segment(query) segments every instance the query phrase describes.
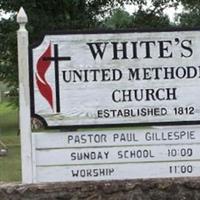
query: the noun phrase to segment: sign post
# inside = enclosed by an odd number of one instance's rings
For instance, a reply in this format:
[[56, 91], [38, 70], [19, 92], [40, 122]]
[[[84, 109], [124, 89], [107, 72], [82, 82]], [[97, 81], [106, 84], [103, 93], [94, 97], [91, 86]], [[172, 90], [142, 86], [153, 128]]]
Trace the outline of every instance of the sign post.
[[21, 8], [17, 16], [17, 21], [20, 27], [17, 33], [18, 43], [18, 61], [19, 85], [19, 89], [20, 119], [20, 128], [21, 144], [21, 148], [22, 170], [22, 181], [25, 183], [31, 183], [33, 182], [32, 177], [32, 153], [31, 132], [31, 128], [30, 107], [30, 92], [29, 71], [28, 50], [28, 33], [25, 26], [28, 21], [27, 16], [23, 8]]

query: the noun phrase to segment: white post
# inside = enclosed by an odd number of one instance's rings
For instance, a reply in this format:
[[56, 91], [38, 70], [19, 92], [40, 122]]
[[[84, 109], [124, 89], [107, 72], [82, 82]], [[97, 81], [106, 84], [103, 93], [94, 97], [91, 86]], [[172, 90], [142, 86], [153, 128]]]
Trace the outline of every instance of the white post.
[[18, 32], [17, 30], [18, 48], [18, 63], [19, 85], [19, 98], [20, 114], [19, 112], [20, 118], [20, 124], [21, 144], [21, 148], [22, 170], [22, 182], [25, 183], [32, 183], [33, 181], [32, 159], [32, 150], [31, 131], [31, 127], [30, 106], [30, 98], [29, 89], [30, 91], [29, 82], [29, 64], [28, 43], [28, 33], [25, 26], [28, 21], [27, 15], [26, 14], [23, 8], [20, 8], [20, 10], [17, 16], [17, 21], [19, 25], [20, 26]]

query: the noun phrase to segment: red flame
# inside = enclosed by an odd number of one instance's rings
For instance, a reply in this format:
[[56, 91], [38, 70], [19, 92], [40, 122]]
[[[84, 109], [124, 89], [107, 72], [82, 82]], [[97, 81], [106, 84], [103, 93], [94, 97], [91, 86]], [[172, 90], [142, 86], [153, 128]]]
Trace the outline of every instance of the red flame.
[[46, 71], [47, 71], [51, 63], [51, 61], [49, 60], [44, 60], [45, 57], [50, 57], [51, 55], [51, 45], [50, 43], [48, 47], [42, 56], [39, 59], [37, 63], [37, 68], [36, 79], [37, 85], [41, 94], [48, 102], [52, 109], [53, 109], [53, 97], [52, 90], [50, 86], [47, 82], [45, 78]]

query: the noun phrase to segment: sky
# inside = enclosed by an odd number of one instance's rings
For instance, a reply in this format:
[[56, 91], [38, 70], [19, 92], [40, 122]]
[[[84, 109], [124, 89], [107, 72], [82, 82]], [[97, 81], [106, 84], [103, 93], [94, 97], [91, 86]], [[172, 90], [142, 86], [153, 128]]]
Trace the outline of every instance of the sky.
[[3, 18], [7, 19], [11, 16], [10, 15], [8, 12], [7, 14], [1, 10], [0, 11], [0, 19]]

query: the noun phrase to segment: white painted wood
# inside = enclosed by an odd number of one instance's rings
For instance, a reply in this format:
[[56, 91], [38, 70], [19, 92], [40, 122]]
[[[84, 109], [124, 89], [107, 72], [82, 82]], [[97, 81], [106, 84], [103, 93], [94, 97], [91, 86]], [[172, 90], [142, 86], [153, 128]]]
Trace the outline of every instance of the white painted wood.
[[32, 183], [32, 159], [31, 136], [30, 103], [30, 97], [29, 93], [30, 89], [29, 82], [29, 71], [28, 50], [28, 33], [25, 26], [28, 21], [27, 16], [23, 8], [20, 8], [20, 10], [17, 16], [17, 21], [20, 27], [17, 33], [18, 43], [18, 60], [19, 82], [19, 90], [20, 112], [20, 126], [21, 144], [21, 148], [22, 170], [22, 182], [25, 183]]
[[[88, 148], [64, 149], [40, 150], [36, 151], [36, 160], [37, 166], [57, 166], [64, 165], [68, 166], [73, 165], [77, 165], [102, 164], [110, 164], [108, 163], [117, 164], [121, 164], [129, 162], [132, 163], [162, 162], [166, 161], [187, 160], [188, 162], [191, 160], [200, 160], [199, 152], [200, 148], [200, 144], [195, 145], [162, 145], [154, 146], [156, 145], [146, 146], [139, 146], [137, 147], [133, 146], [125, 147], [121, 146], [117, 147]], [[173, 151], [174, 148], [176, 151], [177, 156], [170, 155], [173, 153], [168, 151]]]
[[[146, 128], [117, 128], [101, 130], [93, 130], [89, 129], [84, 131], [62, 132], [36, 132], [32, 134], [33, 140], [33, 144], [35, 176], [35, 182], [67, 181], [112, 180], [143, 178], [191, 177], [194, 176], [199, 176], [200, 162], [200, 126], [194, 126], [152, 127]], [[80, 170], [82, 175], [76, 177], [72, 176], [72, 171]], [[132, 134], [132, 140], [127, 141], [129, 134]], [[101, 175], [96, 173], [104, 170]], [[146, 136], [151, 134], [151, 139]], [[109, 175], [109, 170], [114, 171]], [[183, 171], [187, 168], [188, 172]], [[96, 138], [101, 138], [100, 140]]]
[[[39, 46], [33, 49], [33, 67], [34, 75], [38, 73], [37, 67], [38, 61], [50, 45], [51, 47], [51, 56], [54, 56], [54, 45], [58, 45], [59, 56], [65, 57], [67, 56], [71, 57], [71, 61], [59, 61], [60, 97], [60, 105], [61, 109], [60, 113], [55, 113], [55, 109], [52, 109], [47, 100], [41, 94], [37, 85], [35, 75], [34, 79], [35, 112], [46, 120], [49, 126], [82, 125], [115, 124], [137, 123], [164, 122], [199, 121], [199, 95], [200, 79], [199, 62], [200, 48], [199, 31], [181, 31], [179, 32], [164, 32], [101, 34], [47, 35]], [[143, 90], [144, 97], [148, 89], [153, 89], [156, 91], [160, 88], [170, 88], [170, 93], [175, 89], [174, 95], [177, 96], [172, 100], [166, 100], [166, 90], [160, 92], [159, 99], [150, 97], [140, 101], [135, 99], [134, 90]], [[46, 80], [40, 80], [41, 83], [46, 81], [45, 85], [50, 87], [52, 91], [53, 99], [55, 106], [55, 83], [54, 62], [51, 62], [46, 74]], [[96, 42], [108, 43], [106, 47], [102, 60], [98, 54], [95, 60], [92, 55], [91, 51], [87, 43]], [[122, 59], [122, 51], [118, 51], [118, 55], [119, 59], [113, 59], [113, 47], [112, 42], [119, 42], [118, 50], [122, 48], [121, 42], [127, 42], [127, 55], [128, 59]], [[81, 78], [84, 79], [84, 73], [88, 73], [86, 82], [80, 81], [75, 74], [71, 75], [77, 79], [66, 82], [63, 77], [65, 71], [67, 81], [69, 78], [70, 71], [75, 70], [82, 74]], [[156, 45], [150, 45], [151, 53], [151, 58], [145, 58], [146, 50], [145, 45], [139, 43], [143, 41], [154, 41]], [[132, 59], [133, 53], [132, 42], [138, 42], [138, 49], [137, 53], [138, 59]], [[118, 101], [123, 99], [122, 90], [131, 91], [130, 101]], [[131, 73], [129, 69], [135, 70], [137, 67], [139, 71], [139, 78], [129, 79]], [[165, 67], [169, 71], [173, 67], [175, 78], [166, 79]], [[114, 81], [113, 71], [117, 69], [116, 78], [120, 70], [122, 76], [119, 80]], [[156, 109], [156, 114], [145, 114], [146, 109]], [[189, 78], [181, 76], [188, 73], [190, 65], [194, 67], [191, 71]], [[185, 111], [190, 107], [194, 107], [194, 113], [190, 114]], [[164, 50], [165, 58], [159, 57], [160, 48]], [[90, 70], [99, 70], [95, 79]], [[102, 81], [103, 73], [103, 69], [106, 75], [106, 81]], [[185, 112], [176, 113], [180, 106]], [[127, 111], [133, 114], [126, 116], [119, 113], [127, 113]], [[159, 41], [165, 41], [162, 48]], [[113, 94], [117, 100], [117, 102], [113, 101]], [[157, 76], [154, 69], [159, 71]], [[166, 110], [166, 115], [161, 112]], [[114, 115], [112, 110], [116, 110]]]
[[41, 149], [67, 148], [76, 148], [81, 147], [85, 148], [106, 146], [105, 147], [124, 145], [122, 146], [135, 145], [133, 146], [157, 145], [163, 145], [174, 144], [172, 145], [181, 144], [193, 144], [200, 143], [200, 126], [196, 125], [197, 126], [178, 126], [168, 127], [170, 126], [162, 127], [135, 128], [121, 128], [97, 130], [89, 130], [69, 132], [36, 132], [33, 134], [33, 138], [36, 148]]
[[[192, 177], [199, 176], [200, 165], [200, 161], [189, 161], [191, 162], [183, 161], [177, 161], [177, 162], [147, 163], [146, 164], [142, 163], [132, 164], [131, 163], [120, 165], [122, 164], [108, 164], [102, 165], [76, 166], [68, 167], [64, 166], [46, 167], [38, 167], [37, 182], [68, 181], [89, 181], [112, 180], [118, 180], [148, 178], [160, 178], [167, 177], [165, 178], [184, 177]], [[79, 176], [75, 177], [72, 176], [72, 171], [75, 172], [79, 171]], [[189, 172], [184, 172], [185, 166]], [[174, 173], [174, 168], [177, 168], [177, 173]], [[172, 173], [170, 173], [170, 167], [172, 167]], [[102, 173], [100, 175], [100, 169]], [[192, 171], [190, 172], [191, 167]], [[97, 175], [98, 172], [98, 177]]]
[[37, 170], [36, 165], [37, 167], [36, 158], [36, 150], [35, 152], [36, 148], [36, 143], [35, 145], [36, 140], [34, 139], [34, 135], [32, 131], [31, 135], [32, 147], [31, 145], [32, 155], [32, 173], [33, 179], [32, 177], [32, 182], [35, 183], [37, 182]]

